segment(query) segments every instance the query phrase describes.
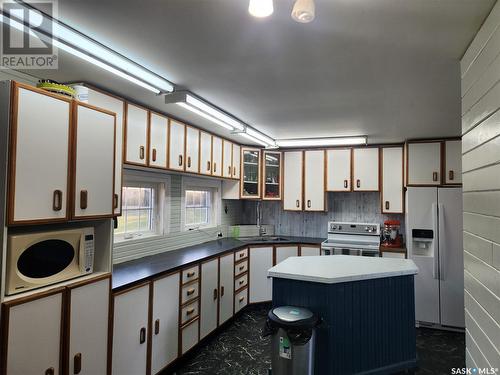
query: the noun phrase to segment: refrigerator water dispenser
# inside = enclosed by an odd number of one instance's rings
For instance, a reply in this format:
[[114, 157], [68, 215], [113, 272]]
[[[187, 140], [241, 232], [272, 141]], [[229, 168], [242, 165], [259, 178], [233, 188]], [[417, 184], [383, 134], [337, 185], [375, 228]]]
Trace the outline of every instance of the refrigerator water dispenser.
[[423, 229], [412, 229], [413, 254], [419, 256], [430, 256], [430, 257], [434, 256], [433, 245], [434, 238], [434, 234], [433, 230]]

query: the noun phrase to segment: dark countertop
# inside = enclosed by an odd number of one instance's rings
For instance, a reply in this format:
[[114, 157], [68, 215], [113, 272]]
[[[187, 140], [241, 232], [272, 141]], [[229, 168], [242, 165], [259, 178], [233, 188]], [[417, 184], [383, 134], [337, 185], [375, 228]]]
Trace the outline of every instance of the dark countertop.
[[301, 237], [289, 236], [279, 236], [290, 241], [268, 242], [257, 242], [253, 243], [232, 238], [225, 238], [207, 242], [201, 244], [149, 256], [114, 265], [112, 275], [112, 289], [117, 290], [151, 278], [161, 274], [173, 271], [202, 260], [208, 258], [251, 245], [298, 244], [307, 244], [320, 245], [324, 238]]

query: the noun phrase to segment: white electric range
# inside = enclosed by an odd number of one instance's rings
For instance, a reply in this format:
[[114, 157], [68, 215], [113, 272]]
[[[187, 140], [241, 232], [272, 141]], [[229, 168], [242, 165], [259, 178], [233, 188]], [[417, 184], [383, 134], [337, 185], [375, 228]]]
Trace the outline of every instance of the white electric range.
[[321, 245], [321, 249], [322, 255], [348, 255], [371, 256], [379, 256], [380, 238], [380, 225], [376, 223], [366, 223], [338, 222], [332, 221], [328, 223], [328, 237]]

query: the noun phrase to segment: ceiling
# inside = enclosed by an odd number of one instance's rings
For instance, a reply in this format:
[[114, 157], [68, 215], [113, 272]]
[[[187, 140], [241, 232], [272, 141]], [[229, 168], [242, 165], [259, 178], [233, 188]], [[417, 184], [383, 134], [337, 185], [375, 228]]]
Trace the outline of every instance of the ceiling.
[[[177, 85], [193, 92], [274, 138], [367, 135], [370, 143], [399, 142], [409, 138], [455, 136], [460, 134], [460, 59], [494, 4], [496, 0], [316, 0], [316, 18], [311, 24], [298, 24], [289, 17], [294, 0], [274, 0], [274, 14], [266, 19], [255, 19], [247, 13], [248, 0], [59, 0], [59, 19], [73, 27], [170, 80]], [[59, 70], [36, 72], [37, 75], [62, 81], [86, 81], [195, 124], [241, 141], [217, 126], [201, 120], [175, 105], [165, 105], [162, 98], [68, 55], [60, 51]]]

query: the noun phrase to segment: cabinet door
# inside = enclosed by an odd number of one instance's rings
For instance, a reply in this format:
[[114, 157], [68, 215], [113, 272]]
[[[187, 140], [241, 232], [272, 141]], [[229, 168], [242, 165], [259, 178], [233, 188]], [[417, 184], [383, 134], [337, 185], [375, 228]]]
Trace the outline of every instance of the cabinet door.
[[114, 164], [115, 118], [114, 114], [91, 108], [80, 103], [75, 106], [76, 116], [75, 128], [76, 138], [74, 185], [74, 218], [103, 217], [112, 216], [114, 211]]
[[218, 285], [218, 259], [214, 259], [204, 263], [202, 263], [201, 269], [201, 307], [200, 330], [200, 339], [202, 339], [217, 328]]
[[213, 163], [212, 171], [212, 175], [217, 176], [222, 176], [222, 151], [222, 139], [217, 137], [213, 136], [212, 141], [212, 165]]
[[60, 351], [63, 290], [59, 289], [50, 295], [19, 304], [9, 303], [5, 304], [4, 313], [8, 315], [1, 317], [8, 322], [7, 347], [2, 349], [7, 351], [5, 367], [7, 375], [47, 374], [51, 373], [55, 375], [60, 373]]
[[283, 197], [284, 201], [283, 206], [283, 210], [298, 211], [302, 211], [302, 190], [303, 176], [302, 172], [303, 166], [303, 151], [291, 151], [283, 153], [284, 161], [283, 184]]
[[325, 152], [322, 150], [316, 150], [314, 151], [306, 151], [304, 157], [305, 178], [304, 185], [305, 189], [304, 193], [305, 197], [305, 202], [304, 211], [325, 211], [325, 185], [324, 176], [325, 178], [324, 168]]
[[146, 154], [148, 119], [148, 112], [146, 109], [127, 103], [126, 108], [126, 132], [125, 139], [126, 145], [125, 162], [133, 164], [143, 165], [147, 164]]
[[69, 151], [70, 102], [62, 98], [45, 94], [14, 84], [12, 130], [12, 134], [16, 136], [12, 141], [10, 151], [10, 169], [11, 173], [9, 181], [9, 223], [63, 221], [67, 219]]
[[70, 297], [69, 320], [69, 356], [68, 360], [69, 368], [69, 374], [79, 374], [84, 375], [105, 374], [107, 370], [107, 356], [108, 334], [110, 277], [103, 279], [94, 281], [84, 285], [69, 289]]
[[226, 140], [223, 140], [223, 163], [222, 167], [223, 177], [230, 178], [232, 177], [232, 143]]
[[121, 214], [122, 184], [123, 145], [124, 129], [124, 124], [125, 102], [118, 98], [89, 88], [89, 93], [88, 104], [96, 106], [110, 111], [116, 113], [115, 142], [115, 178], [114, 199], [115, 207], [114, 212], [117, 216]]
[[408, 154], [408, 171], [407, 169], [408, 179], [407, 181], [408, 185], [429, 185], [431, 186], [440, 185], [441, 181], [441, 142], [430, 142], [428, 143], [409, 143], [407, 152]]
[[282, 176], [282, 152], [267, 151], [263, 151], [263, 193], [262, 200], [281, 200]]
[[241, 147], [242, 160], [242, 182], [240, 185], [241, 190], [240, 195], [242, 199], [251, 199], [260, 198], [261, 194], [260, 190], [261, 184], [260, 185], [261, 177], [261, 159], [260, 157], [261, 153], [260, 149]]
[[177, 358], [179, 337], [178, 329], [179, 325], [179, 304], [176, 298], [178, 296], [180, 284], [180, 274], [178, 272], [157, 280], [153, 282], [152, 330], [151, 371], [153, 375], [159, 372]]
[[451, 141], [445, 141], [445, 180], [446, 184], [462, 184], [462, 155], [461, 151], [462, 147], [462, 143], [461, 140], [455, 140]]
[[205, 132], [201, 132], [200, 141], [200, 174], [211, 175], [212, 173], [212, 138], [211, 134]]
[[185, 147], [185, 125], [181, 123], [174, 120], [170, 120], [169, 141], [169, 168], [173, 170], [179, 170], [183, 171], [185, 163], [184, 157]]
[[169, 143], [168, 140], [168, 118], [152, 112], [150, 114], [149, 139], [149, 166], [160, 168], [167, 168], [167, 148]]
[[301, 245], [300, 250], [301, 257], [302, 256], [319, 256], [321, 255], [320, 248], [319, 246], [313, 246]]
[[381, 149], [382, 165], [382, 188], [381, 195], [382, 213], [403, 213], [404, 208], [403, 199], [403, 147], [385, 147]]
[[112, 357], [112, 375], [137, 375], [146, 373], [147, 359], [147, 336], [148, 320], [149, 298], [149, 284], [147, 284], [130, 290], [114, 296], [114, 311], [113, 334]]
[[352, 149], [332, 149], [327, 151], [326, 155], [327, 183], [326, 191], [351, 191], [351, 163]]
[[353, 191], [379, 191], [379, 148], [361, 148], [353, 150]]
[[277, 264], [292, 256], [298, 256], [298, 246], [276, 246], [275, 248], [275, 252], [276, 264]]
[[250, 284], [249, 297], [250, 303], [269, 301], [272, 299], [272, 279], [268, 277], [268, 271], [273, 265], [273, 247], [250, 247], [249, 250], [250, 255], [249, 259], [250, 263], [249, 268], [250, 278], [249, 276]]
[[234, 253], [230, 253], [230, 254], [220, 257], [220, 265], [219, 269], [220, 275], [220, 284], [219, 288], [220, 292], [219, 311], [219, 326], [225, 322], [232, 317], [233, 313], [233, 306], [234, 284]]
[[232, 160], [233, 170], [232, 174], [232, 178], [238, 179], [239, 181], [240, 177], [240, 158], [241, 148], [239, 145], [233, 144], [232, 155], [233, 153]]
[[200, 143], [200, 131], [197, 129], [186, 125], [186, 172], [199, 173], [199, 165]]

